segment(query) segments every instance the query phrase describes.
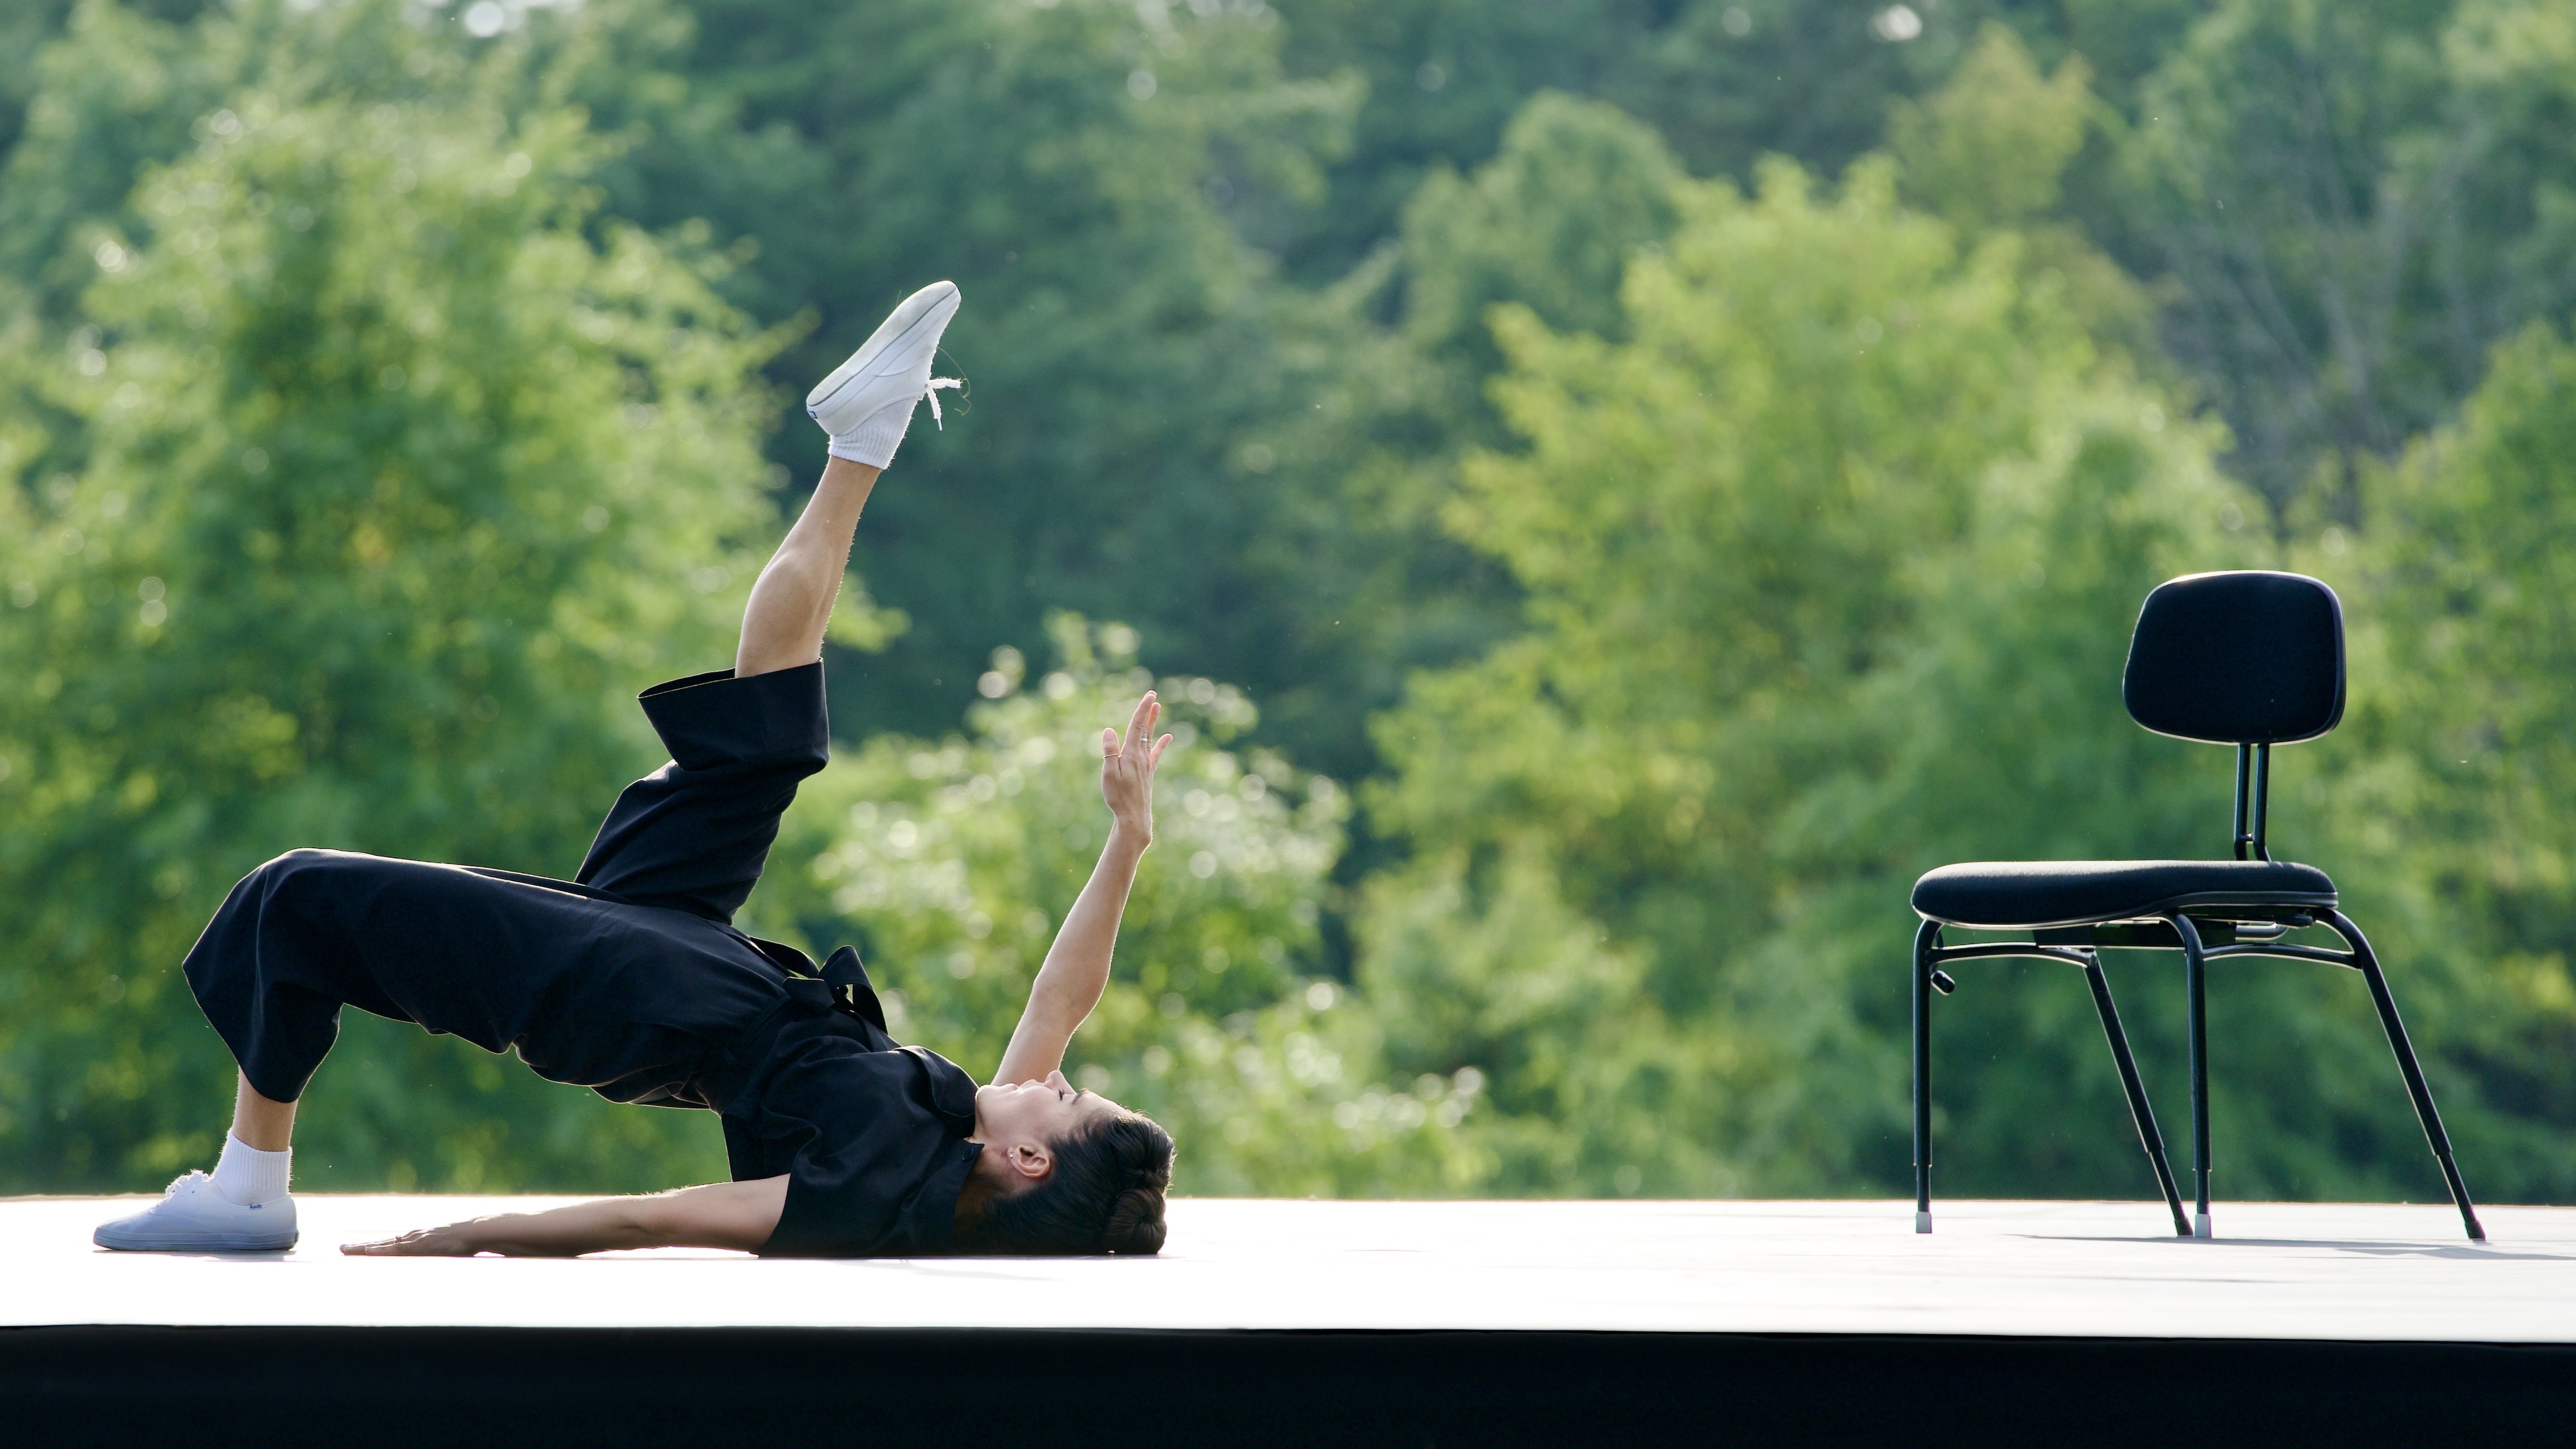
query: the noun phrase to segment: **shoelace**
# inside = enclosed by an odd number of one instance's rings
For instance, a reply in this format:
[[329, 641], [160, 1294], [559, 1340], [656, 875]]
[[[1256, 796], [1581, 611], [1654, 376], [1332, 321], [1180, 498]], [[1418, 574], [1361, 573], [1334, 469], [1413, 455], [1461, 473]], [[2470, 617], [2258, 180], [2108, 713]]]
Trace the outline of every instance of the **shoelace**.
[[944, 432], [944, 421], [937, 392], [942, 389], [963, 389], [963, 380], [956, 378], [932, 378], [927, 385], [925, 394], [933, 410], [935, 427]]

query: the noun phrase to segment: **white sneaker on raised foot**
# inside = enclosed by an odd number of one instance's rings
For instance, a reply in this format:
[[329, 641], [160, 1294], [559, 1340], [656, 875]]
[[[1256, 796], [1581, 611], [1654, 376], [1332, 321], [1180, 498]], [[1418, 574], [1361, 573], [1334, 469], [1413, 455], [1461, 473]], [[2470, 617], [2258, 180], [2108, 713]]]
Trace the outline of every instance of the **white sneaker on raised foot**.
[[[942, 335], [961, 302], [960, 292], [953, 282], [942, 281], [923, 288], [904, 300], [855, 353], [807, 395], [807, 413], [839, 444], [866, 433], [892, 435], [874, 439], [852, 452], [836, 446], [835, 452], [882, 468], [888, 461], [915, 404], [927, 395], [937, 423], [941, 419], [936, 390], [960, 385], [956, 379], [933, 379], [930, 370]], [[877, 416], [899, 408], [900, 412], [882, 419]]]
[[126, 1251], [227, 1252], [275, 1251], [293, 1247], [298, 1239], [295, 1206], [290, 1195], [248, 1207], [234, 1203], [213, 1189], [209, 1175], [202, 1171], [192, 1171], [172, 1182], [162, 1201], [143, 1212], [98, 1227], [92, 1238], [101, 1247]]

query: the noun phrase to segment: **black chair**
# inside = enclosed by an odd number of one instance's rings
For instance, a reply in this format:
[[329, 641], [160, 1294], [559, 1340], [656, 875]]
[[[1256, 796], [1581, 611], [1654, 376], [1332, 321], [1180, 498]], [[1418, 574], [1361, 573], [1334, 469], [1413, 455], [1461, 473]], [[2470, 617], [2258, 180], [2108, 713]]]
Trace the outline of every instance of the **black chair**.
[[[2211, 959], [2258, 956], [2327, 962], [2359, 971], [2367, 985], [2444, 1180], [2472, 1241], [2485, 1238], [2380, 966], [2360, 929], [2339, 911], [2335, 886], [2318, 868], [2271, 859], [2265, 841], [2270, 747], [2320, 737], [2338, 724], [2345, 706], [2345, 657], [2340, 601], [2327, 585], [2302, 575], [2231, 571], [2175, 578], [2150, 592], [2137, 622], [2123, 683], [2123, 700], [2136, 723], [2157, 734], [2236, 747], [2234, 860], [1954, 864], [1929, 872], [1916, 883], [1910, 900], [1920, 918], [1911, 977], [1917, 1232], [1931, 1232], [1930, 1010], [1932, 995], [1956, 989], [1943, 963], [2007, 957], [2065, 960], [2084, 970], [2141, 1139], [2180, 1236], [2210, 1237], [2204, 975]], [[2180, 950], [2186, 967], [2196, 1214], [2186, 1221], [2166, 1153], [2098, 959], [2101, 947]], [[1943, 931], [1948, 928], [2025, 933], [2027, 940], [1944, 946]], [[2287, 942], [2289, 931], [2321, 924], [2344, 941], [2341, 951]]]

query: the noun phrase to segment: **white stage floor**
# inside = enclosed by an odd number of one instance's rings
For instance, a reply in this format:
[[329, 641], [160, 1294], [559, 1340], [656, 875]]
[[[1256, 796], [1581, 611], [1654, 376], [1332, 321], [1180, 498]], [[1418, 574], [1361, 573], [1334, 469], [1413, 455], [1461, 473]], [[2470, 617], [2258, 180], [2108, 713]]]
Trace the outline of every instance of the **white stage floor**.
[[2163, 1237], [2160, 1203], [1954, 1202], [1938, 1204], [1935, 1235], [1913, 1234], [1911, 1202], [1350, 1202], [1174, 1200], [1168, 1249], [1159, 1259], [764, 1261], [718, 1252], [671, 1250], [564, 1261], [343, 1258], [336, 1244], [483, 1213], [551, 1205], [555, 1199], [315, 1196], [298, 1199], [305, 1244], [296, 1252], [235, 1258], [107, 1253], [90, 1246], [91, 1227], [143, 1204], [143, 1199], [0, 1199], [0, 1326], [81, 1324], [318, 1326], [1608, 1330], [1782, 1334], [1964, 1335], [2576, 1343], [2576, 1209], [2482, 1207], [2491, 1243], [2468, 1244], [2449, 1206], [2220, 1204], [2216, 1242]]

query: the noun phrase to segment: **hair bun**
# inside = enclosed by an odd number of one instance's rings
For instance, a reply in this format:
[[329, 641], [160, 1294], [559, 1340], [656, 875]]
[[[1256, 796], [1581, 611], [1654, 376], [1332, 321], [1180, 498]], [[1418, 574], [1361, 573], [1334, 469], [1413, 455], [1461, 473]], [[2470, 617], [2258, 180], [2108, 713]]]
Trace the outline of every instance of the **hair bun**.
[[1037, 1185], [988, 1201], [973, 1220], [960, 1219], [960, 1239], [971, 1251], [1013, 1254], [1075, 1255], [1104, 1253], [1149, 1255], [1158, 1252], [1165, 1242], [1164, 1201], [1175, 1153], [1169, 1133], [1143, 1115], [1120, 1109], [1066, 1133], [1056, 1142], [1056, 1169]]
[[1167, 1229], [1163, 1219], [1164, 1196], [1159, 1187], [1134, 1187], [1122, 1192], [1113, 1205], [1103, 1236], [1103, 1248], [1109, 1253], [1149, 1255], [1157, 1253], [1166, 1239]]

